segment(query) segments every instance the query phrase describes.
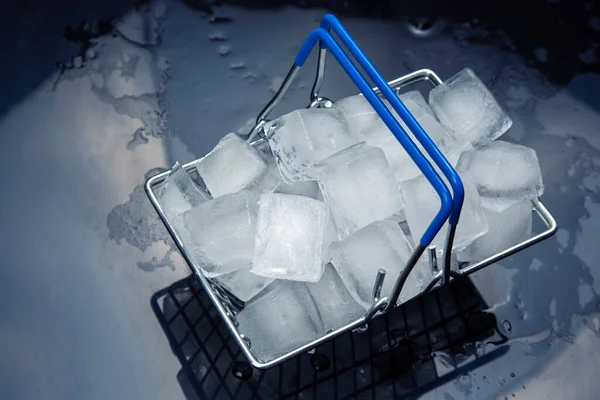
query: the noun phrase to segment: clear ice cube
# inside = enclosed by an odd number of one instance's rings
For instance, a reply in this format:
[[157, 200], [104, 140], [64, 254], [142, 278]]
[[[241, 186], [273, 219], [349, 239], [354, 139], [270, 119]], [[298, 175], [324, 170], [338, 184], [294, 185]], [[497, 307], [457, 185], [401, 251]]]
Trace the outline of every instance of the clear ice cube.
[[309, 109], [297, 110], [281, 117], [269, 123], [266, 129], [272, 151], [276, 158], [282, 174], [287, 179], [311, 179], [311, 167], [325, 158], [359, 142], [358, 138], [352, 135], [347, 122], [338, 110], [330, 108], [331, 109]]
[[489, 209], [500, 213], [513, 205], [541, 196], [544, 188], [541, 171], [535, 150], [524, 146], [501, 141], [497, 141], [478, 149], [463, 153], [457, 165], [457, 169], [461, 175], [463, 170], [472, 176], [482, 200], [482, 204]]
[[453, 131], [458, 142], [463, 143], [468, 142], [475, 146], [483, 145], [496, 139], [509, 129], [512, 124], [510, 117], [505, 113], [489, 90], [474, 73], [471, 69], [466, 68], [447, 80], [442, 84], [431, 90], [429, 97], [429, 103], [441, 123]]
[[[422, 173], [403, 147], [382, 120], [377, 120], [370, 126], [364, 130], [363, 135], [365, 142], [369, 145], [381, 148], [384, 152], [397, 182], [402, 182], [406, 180], [411, 179]], [[405, 105], [427, 134], [452, 165], [455, 165], [466, 146], [459, 144], [447, 130], [424, 108], [409, 98], [404, 100]], [[399, 120], [402, 127], [424, 156], [432, 162], [423, 147], [415, 138], [403, 121]]]
[[173, 218], [182, 213], [207, 201], [209, 197], [196, 185], [192, 179], [179, 163], [175, 163], [165, 182], [158, 190], [158, 196], [159, 202], [164, 212], [169, 218]]
[[[332, 258], [331, 262], [354, 299], [367, 310], [373, 303], [372, 294], [376, 276], [380, 268], [387, 270], [381, 293], [382, 297], [389, 296], [399, 275], [403, 270], [413, 251], [406, 237], [396, 222], [387, 220], [375, 222], [363, 228], [347, 238], [331, 245], [330, 251]], [[419, 294], [431, 275], [430, 269], [425, 263], [419, 262], [410, 273], [399, 297], [399, 302], [404, 302]]]
[[247, 267], [230, 273], [218, 276], [214, 278], [218, 283], [232, 294], [242, 301], [247, 302], [258, 294], [274, 281], [274, 279], [262, 277], [251, 273]]
[[361, 228], [375, 221], [385, 219], [401, 211], [403, 207], [403, 203], [399, 189], [382, 150], [374, 147], [359, 144], [343, 151], [327, 159], [316, 169], [319, 183], [326, 203], [330, 207], [337, 229], [339, 239], [343, 239]]
[[[419, 242], [424, 233], [441, 207], [441, 202], [437, 193], [424, 175], [405, 182], [401, 186], [405, 207], [405, 212], [409, 228], [415, 242]], [[465, 197], [453, 244], [453, 249], [462, 249], [487, 232], [487, 224], [479, 195], [471, 177], [466, 173], [461, 173], [460, 176], [464, 187]], [[435, 245], [438, 250], [443, 250], [448, 226], [447, 222], [438, 233], [431, 244]], [[450, 189], [449, 185], [444, 179], [446, 186]]]
[[471, 244], [457, 254], [458, 261], [463, 262], [477, 262], [496, 254], [504, 250], [529, 238], [531, 234], [532, 226], [532, 206], [531, 202], [527, 201], [522, 203], [514, 205], [502, 212], [498, 212], [488, 209], [484, 209], [489, 228], [488, 232], [484, 235], [477, 239]]
[[342, 281], [335, 269], [331, 264], [326, 264], [323, 276], [319, 282], [306, 284], [314, 300], [323, 322], [325, 331], [340, 328], [362, 317], [365, 312], [364, 308], [356, 302]]
[[329, 237], [328, 233], [330, 222], [329, 211], [325, 203], [308, 197], [286, 194], [271, 193], [260, 196], [256, 232], [254, 260], [250, 268], [251, 272], [261, 276], [272, 278], [311, 282], [319, 281], [323, 273]]
[[174, 219], [174, 224], [178, 235], [194, 261], [208, 277], [213, 277], [248, 267], [254, 255], [254, 240], [256, 229], [256, 223], [257, 203], [256, 198], [252, 192], [244, 190], [237, 193], [224, 195], [218, 198], [204, 203], [181, 214]]
[[252, 299], [236, 316], [239, 332], [245, 335], [250, 341], [251, 349], [257, 358], [263, 361], [269, 361], [316, 339], [321, 336], [324, 329], [320, 316], [313, 299], [304, 283], [281, 280], [273, 283], [259, 295]]
[[[246, 188], [250, 189], [257, 188], [266, 190], [275, 188], [276, 184], [270, 180], [270, 171], [267, 165], [257, 152], [235, 133], [230, 133], [223, 138], [210, 153], [196, 163], [196, 167], [208, 190], [214, 198], [231, 193], [235, 193]], [[263, 183], [270, 187], [263, 189]]]

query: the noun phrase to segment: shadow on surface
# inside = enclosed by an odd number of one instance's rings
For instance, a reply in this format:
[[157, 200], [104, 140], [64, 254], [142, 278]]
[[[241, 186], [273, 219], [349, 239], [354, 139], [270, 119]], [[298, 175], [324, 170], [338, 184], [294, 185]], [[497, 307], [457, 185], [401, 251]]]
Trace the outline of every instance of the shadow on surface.
[[498, 330], [495, 315], [483, 311], [487, 306], [468, 280], [459, 280], [398, 307], [389, 315], [383, 315], [372, 321], [367, 332], [352, 332], [341, 336], [317, 348], [315, 354], [305, 354], [266, 371], [252, 370], [207, 296], [193, 275], [155, 294], [151, 300], [152, 307], [182, 367], [177, 376], [184, 392], [189, 399], [236, 398], [293, 398], [302, 397], [332, 399], [361, 397], [378, 398], [417, 397], [505, 354], [509, 346], [501, 346], [485, 354], [477, 349], [476, 342], [484, 342], [500, 345], [507, 340]]

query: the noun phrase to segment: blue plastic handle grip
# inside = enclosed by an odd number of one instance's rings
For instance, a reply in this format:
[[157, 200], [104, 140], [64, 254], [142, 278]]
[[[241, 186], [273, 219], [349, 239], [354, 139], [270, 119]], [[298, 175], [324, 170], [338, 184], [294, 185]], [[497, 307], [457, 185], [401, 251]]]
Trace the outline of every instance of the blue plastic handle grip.
[[316, 43], [320, 40], [321, 46], [329, 50], [391, 131], [432, 185], [441, 199], [441, 205], [440, 209], [421, 238], [420, 242], [424, 247], [428, 246], [448, 218], [452, 210], [452, 199], [446, 186], [435, 170], [419, 150], [371, 87], [328, 31], [322, 28], [317, 28], [311, 32], [303, 44], [295, 59], [295, 65], [302, 67]]
[[460, 177], [431, 139], [386, 82], [337, 18], [331, 14], [327, 14], [322, 19], [320, 27], [328, 31], [331, 28], [369, 76], [381, 91], [384, 96], [390, 103], [394, 109], [420, 142], [434, 162], [436, 163], [448, 180], [453, 190], [453, 206], [449, 221], [450, 225], [457, 225], [464, 200], [464, 188]]

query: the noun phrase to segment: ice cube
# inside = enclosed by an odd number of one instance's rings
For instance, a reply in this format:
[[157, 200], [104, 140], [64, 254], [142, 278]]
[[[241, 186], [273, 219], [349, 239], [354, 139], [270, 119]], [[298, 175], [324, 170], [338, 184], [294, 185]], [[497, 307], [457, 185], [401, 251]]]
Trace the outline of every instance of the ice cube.
[[253, 258], [256, 226], [257, 200], [253, 193], [246, 189], [237, 193], [224, 195], [193, 208], [178, 216], [174, 220], [177, 233], [190, 253], [192, 260], [200, 267], [207, 277], [212, 277], [228, 273], [248, 266]]
[[232, 294], [242, 301], [247, 302], [263, 290], [274, 281], [274, 279], [262, 277], [251, 273], [247, 267], [236, 271], [213, 278]]
[[173, 218], [182, 213], [207, 201], [209, 196], [202, 191], [194, 182], [188, 174], [179, 163], [176, 163], [171, 170], [165, 182], [158, 190], [158, 197], [161, 207], [169, 218]]
[[[382, 120], [377, 120], [364, 131], [364, 136], [365, 142], [369, 145], [381, 148], [384, 152], [397, 182], [402, 182], [415, 177], [421, 174], [420, 170], [397, 139], [391, 132]], [[458, 143], [453, 137], [429, 112], [409, 98], [404, 100], [404, 104], [419, 123], [426, 133], [432, 140], [452, 165], [455, 165], [466, 146]], [[417, 146], [423, 155], [430, 159], [423, 147], [415, 138], [404, 122], [400, 120], [400, 124], [411, 139]]]
[[541, 196], [544, 190], [541, 171], [535, 150], [524, 146], [501, 141], [497, 141], [478, 149], [466, 152], [461, 156], [457, 166], [459, 173], [466, 171], [472, 176], [482, 199], [482, 204], [489, 209], [500, 213], [513, 205]]
[[278, 193], [299, 195], [322, 200], [322, 196], [319, 189], [318, 184], [315, 180], [296, 180], [287, 182], [281, 175], [275, 159], [268, 144], [266, 142], [256, 147], [260, 155], [269, 167], [271, 176], [270, 178], [276, 182], [275, 188], [273, 192]]
[[[382, 297], [389, 296], [399, 275], [404, 268], [412, 253], [412, 249], [406, 237], [397, 223], [387, 220], [375, 222], [363, 228], [344, 240], [332, 244], [330, 250], [333, 265], [354, 299], [367, 310], [373, 303], [372, 294], [376, 276], [380, 268], [387, 270], [381, 293]], [[431, 276], [430, 270], [426, 264], [419, 262], [411, 272], [401, 292], [399, 302], [404, 302], [420, 293], [424, 285]]]
[[427, 112], [428, 114], [433, 116], [435, 115], [433, 111], [425, 99], [421, 92], [417, 90], [413, 90], [399, 95], [400, 100], [406, 105], [406, 102], [410, 100]]
[[429, 103], [442, 124], [453, 130], [459, 143], [469, 142], [475, 146], [483, 145], [496, 139], [509, 129], [512, 124], [512, 120], [502, 109], [492, 94], [471, 69], [466, 68], [447, 80], [442, 84], [431, 90], [429, 97]]
[[320, 316], [312, 298], [305, 284], [300, 282], [284, 281], [276, 281], [258, 296], [251, 300], [236, 316], [239, 327], [239, 332], [249, 338], [252, 352], [262, 361], [269, 361], [316, 339], [321, 335], [324, 329]]
[[262, 195], [259, 200], [254, 259], [249, 271], [258, 275], [272, 278], [311, 282], [317, 282], [322, 276], [324, 269], [324, 261], [328, 244], [329, 212], [325, 203], [308, 197], [286, 194], [271, 193]]
[[[419, 242], [422, 236], [439, 210], [441, 205], [440, 197], [425, 177], [421, 176], [404, 182], [401, 189], [405, 205], [405, 213], [410, 231], [415, 241]], [[465, 195], [462, 209], [453, 244], [453, 249], [462, 249], [487, 232], [487, 224], [479, 195], [471, 177], [466, 173], [461, 173], [460, 176], [464, 187]], [[431, 244], [435, 245], [438, 250], [443, 250], [445, 242], [448, 224], [446, 223], [435, 237]], [[446, 182], [447, 188], [451, 188]]]
[[354, 132], [360, 133], [373, 122], [379, 119], [379, 116], [368, 101], [363, 95], [355, 95], [340, 100], [334, 104], [334, 108], [340, 111], [348, 123], [349, 127]]
[[[235, 193], [246, 188], [251, 189], [259, 187], [263, 190], [274, 189], [278, 183], [269, 181], [270, 171], [267, 165], [257, 152], [235, 133], [230, 133], [224, 137], [210, 153], [196, 163], [196, 167], [208, 190], [214, 198], [231, 193]], [[270, 187], [262, 187], [263, 183]]]
[[374, 221], [385, 219], [402, 210], [403, 204], [400, 192], [383, 152], [377, 148], [359, 144], [343, 151], [325, 160], [316, 170], [320, 187], [326, 202], [330, 207], [338, 232], [338, 237], [342, 239]]
[[325, 331], [340, 328], [362, 317], [365, 312], [364, 308], [356, 302], [347, 289], [333, 266], [330, 264], [325, 265], [325, 271], [320, 281], [315, 283], [306, 283], [308, 289], [314, 299], [324, 325]]
[[288, 179], [311, 179], [311, 167], [325, 158], [359, 142], [359, 139], [351, 134], [348, 124], [338, 110], [331, 109], [308, 109], [298, 110], [280, 117], [267, 125], [267, 133], [272, 151], [276, 158], [283, 176]]
[[479, 261], [496, 254], [508, 248], [529, 238], [532, 230], [532, 207], [531, 202], [527, 201], [522, 203], [514, 205], [502, 212], [497, 212], [492, 210], [484, 209], [489, 228], [488, 232], [457, 254], [457, 258], [459, 262]]
[[304, 196], [316, 199], [320, 199], [322, 198], [320, 190], [317, 181], [311, 180], [304, 181], [294, 181], [293, 183], [289, 183], [283, 182], [275, 189], [275, 193], [290, 194], [295, 195]]

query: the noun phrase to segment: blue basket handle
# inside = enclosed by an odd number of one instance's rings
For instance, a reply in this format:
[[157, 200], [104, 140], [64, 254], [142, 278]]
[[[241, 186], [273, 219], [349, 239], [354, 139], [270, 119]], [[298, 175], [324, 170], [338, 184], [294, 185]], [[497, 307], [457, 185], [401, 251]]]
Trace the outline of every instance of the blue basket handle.
[[[435, 170], [423, 155], [369, 84], [339, 45], [327, 30], [322, 28], [317, 28], [310, 33], [304, 42], [295, 59], [295, 66], [302, 67], [318, 40], [321, 46], [329, 50], [375, 110], [434, 188], [440, 197], [441, 203], [440, 209], [423, 235], [420, 240], [420, 244], [424, 247], [428, 246], [447, 220], [452, 211], [452, 198], [446, 186]], [[348, 48], [356, 47], [354, 51], [363, 56], [362, 61], [370, 66], [369, 76], [385, 91], [381, 92], [387, 97], [386, 87], [395, 99], [398, 98], [368, 60], [348, 35], [348, 39], [354, 46], [346, 44]], [[407, 114], [418, 127], [418, 125], [403, 104], [398, 101], [399, 106], [393, 108], [402, 110], [398, 114]], [[442, 158], [441, 153], [421, 128], [422, 136], [428, 139], [431, 145]], [[456, 175], [461, 189], [462, 184]]]
[[[450, 215], [449, 222], [451, 226], [456, 226], [459, 219], [464, 199], [464, 188], [460, 177], [435, 144], [408, 110], [402, 102], [379, 73], [375, 67], [358, 46], [338, 19], [333, 14], [327, 14], [322, 19], [320, 27], [328, 31], [331, 28], [373, 81], [384, 96], [413, 133], [417, 139], [423, 146], [429, 155], [449, 181], [453, 191], [452, 211]], [[422, 237], [421, 244], [425, 244]]]

